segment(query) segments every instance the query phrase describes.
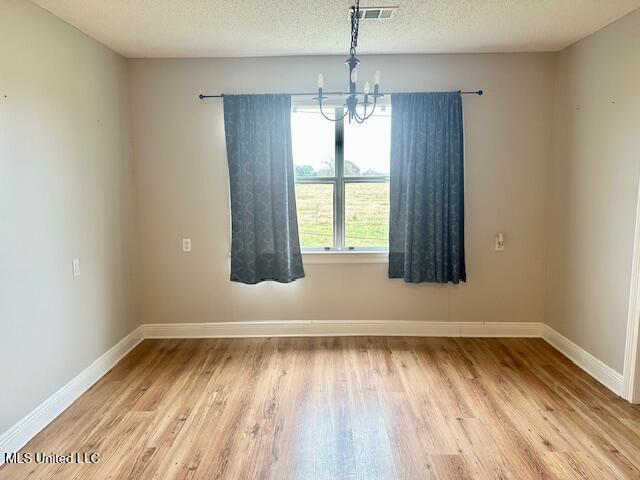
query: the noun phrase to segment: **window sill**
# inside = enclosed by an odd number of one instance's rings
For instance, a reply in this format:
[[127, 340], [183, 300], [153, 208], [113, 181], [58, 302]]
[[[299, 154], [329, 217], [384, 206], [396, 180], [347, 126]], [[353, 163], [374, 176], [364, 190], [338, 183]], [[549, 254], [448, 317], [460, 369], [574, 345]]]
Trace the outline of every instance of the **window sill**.
[[316, 251], [312, 252], [302, 252], [304, 264], [365, 264], [388, 263], [388, 252], [378, 251], [374, 252], [358, 251]]

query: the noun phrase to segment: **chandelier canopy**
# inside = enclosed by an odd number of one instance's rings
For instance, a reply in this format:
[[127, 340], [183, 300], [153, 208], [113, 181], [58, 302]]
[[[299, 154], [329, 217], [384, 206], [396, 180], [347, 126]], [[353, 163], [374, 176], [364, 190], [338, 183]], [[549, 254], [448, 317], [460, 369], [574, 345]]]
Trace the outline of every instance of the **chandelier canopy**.
[[384, 96], [379, 93], [380, 70], [376, 71], [374, 77], [374, 88], [373, 93], [370, 93], [370, 85], [368, 81], [364, 83], [363, 92], [358, 92], [356, 87], [357, 81], [357, 65], [361, 62], [356, 56], [360, 15], [359, 0], [355, 0], [354, 5], [350, 7], [349, 14], [351, 25], [351, 40], [350, 55], [345, 62], [349, 70], [349, 75], [348, 79], [349, 85], [348, 92], [345, 104], [346, 110], [341, 117], [331, 118], [323, 112], [323, 101], [328, 98], [323, 96], [324, 79], [322, 74], [318, 74], [318, 95], [314, 100], [318, 101], [320, 110], [322, 114], [327, 120], [334, 121], [339, 121], [346, 117], [351, 124], [352, 119], [358, 123], [362, 123], [369, 118], [374, 112], [377, 105], [378, 98]]

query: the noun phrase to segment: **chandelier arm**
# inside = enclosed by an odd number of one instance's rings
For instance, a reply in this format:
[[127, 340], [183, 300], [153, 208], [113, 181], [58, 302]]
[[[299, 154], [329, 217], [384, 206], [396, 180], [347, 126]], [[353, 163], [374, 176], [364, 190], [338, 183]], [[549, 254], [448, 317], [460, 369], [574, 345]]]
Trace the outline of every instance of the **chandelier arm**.
[[363, 121], [363, 117], [358, 113], [357, 108], [357, 103], [354, 107], [353, 112], [353, 118], [360, 124], [362, 119]]
[[371, 117], [375, 111], [375, 106], [374, 106], [366, 118], [367, 119]]
[[[374, 100], [372, 106], [372, 108], [368, 116], [367, 117], [365, 112], [366, 119], [367, 119], [371, 117], [375, 111], [377, 106], [377, 101], [378, 95], [374, 95]], [[366, 110], [365, 111], [366, 113]]]
[[362, 123], [370, 118], [373, 114], [375, 110], [375, 104], [373, 108], [367, 115], [366, 110], [365, 111], [362, 116], [359, 116], [358, 114], [359, 123]]
[[373, 107], [372, 111], [375, 110], [375, 109], [377, 105], [377, 100], [380, 95], [378, 94], [374, 94], [373, 97]]
[[333, 119], [326, 115], [322, 107], [322, 102], [320, 99], [319, 104], [319, 108], [320, 112], [324, 118], [328, 120], [333, 122], [337, 122], [345, 118], [345, 117], [348, 113], [348, 111], [344, 111], [346, 112], [341, 116]]
[[371, 111], [368, 118], [372, 116], [376, 109], [377, 105], [377, 101], [378, 95], [374, 95], [374, 100], [373, 102]]
[[[373, 114], [376, 108], [376, 99], [374, 96], [374, 100], [373, 104], [370, 103], [372, 102], [363, 103], [364, 107], [364, 110], [362, 116], [358, 113], [357, 109], [354, 109], [354, 116], [355, 116], [358, 123], [362, 123], [366, 120], [370, 118]], [[367, 114], [367, 109], [368, 105], [373, 105], [372, 110], [368, 113]]]
[[363, 121], [367, 118], [367, 102], [363, 102], [363, 106], [364, 105], [362, 117]]

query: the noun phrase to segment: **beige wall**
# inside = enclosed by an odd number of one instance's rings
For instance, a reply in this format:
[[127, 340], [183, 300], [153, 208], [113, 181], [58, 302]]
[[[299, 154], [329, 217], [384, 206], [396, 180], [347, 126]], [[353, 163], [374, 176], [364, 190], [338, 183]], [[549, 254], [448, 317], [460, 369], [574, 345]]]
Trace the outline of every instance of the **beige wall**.
[[[27, 1], [19, 0], [0, 0], [0, 364], [3, 368], [0, 401], [0, 433], [5, 431], [120, 340], [138, 324], [133, 283], [134, 230], [127, 65], [123, 58]], [[81, 276], [73, 278], [71, 264], [74, 257], [81, 259]]]
[[[486, 55], [410, 55], [362, 57], [360, 78], [371, 77], [378, 67], [383, 73], [383, 88], [388, 91], [468, 89], [484, 88], [486, 95], [464, 97], [466, 140], [466, 241], [469, 282], [465, 285], [412, 285], [386, 278], [386, 264], [348, 265], [306, 265], [307, 278], [285, 285], [271, 283], [249, 286], [229, 282], [229, 207], [222, 102], [217, 100], [200, 101], [196, 95], [202, 92], [254, 92], [307, 91], [314, 88], [318, 72], [324, 72], [327, 90], [342, 88], [345, 78], [344, 57], [303, 57], [236, 59], [156, 59], [130, 61], [136, 181], [143, 281], [142, 302], [143, 322], [199, 322], [274, 319], [409, 319], [447, 321], [539, 321], [543, 320], [545, 196], [550, 145], [550, 126], [554, 60], [553, 54], [490, 54]], [[501, 231], [506, 233], [506, 251], [493, 252], [494, 234]], [[181, 254], [180, 237], [193, 238], [193, 253]]]
[[640, 161], [640, 11], [636, 11], [565, 50], [559, 55], [554, 96], [553, 145], [553, 158], [549, 181], [548, 266], [547, 273], [546, 318], [550, 325], [614, 369], [622, 372], [627, 314]]

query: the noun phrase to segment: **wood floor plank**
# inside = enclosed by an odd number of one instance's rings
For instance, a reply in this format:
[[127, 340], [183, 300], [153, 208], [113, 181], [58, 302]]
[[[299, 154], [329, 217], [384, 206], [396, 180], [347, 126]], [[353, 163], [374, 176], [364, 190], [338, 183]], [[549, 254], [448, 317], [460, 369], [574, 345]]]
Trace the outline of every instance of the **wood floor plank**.
[[296, 338], [157, 340], [144, 341], [22, 450], [31, 453], [100, 453], [99, 464], [7, 464], [0, 468], [0, 480], [45, 479], [162, 479], [205, 480], [218, 479], [365, 480], [388, 479], [640, 479], [640, 407], [622, 401], [540, 339], [503, 339], [345, 337], [337, 338]]

